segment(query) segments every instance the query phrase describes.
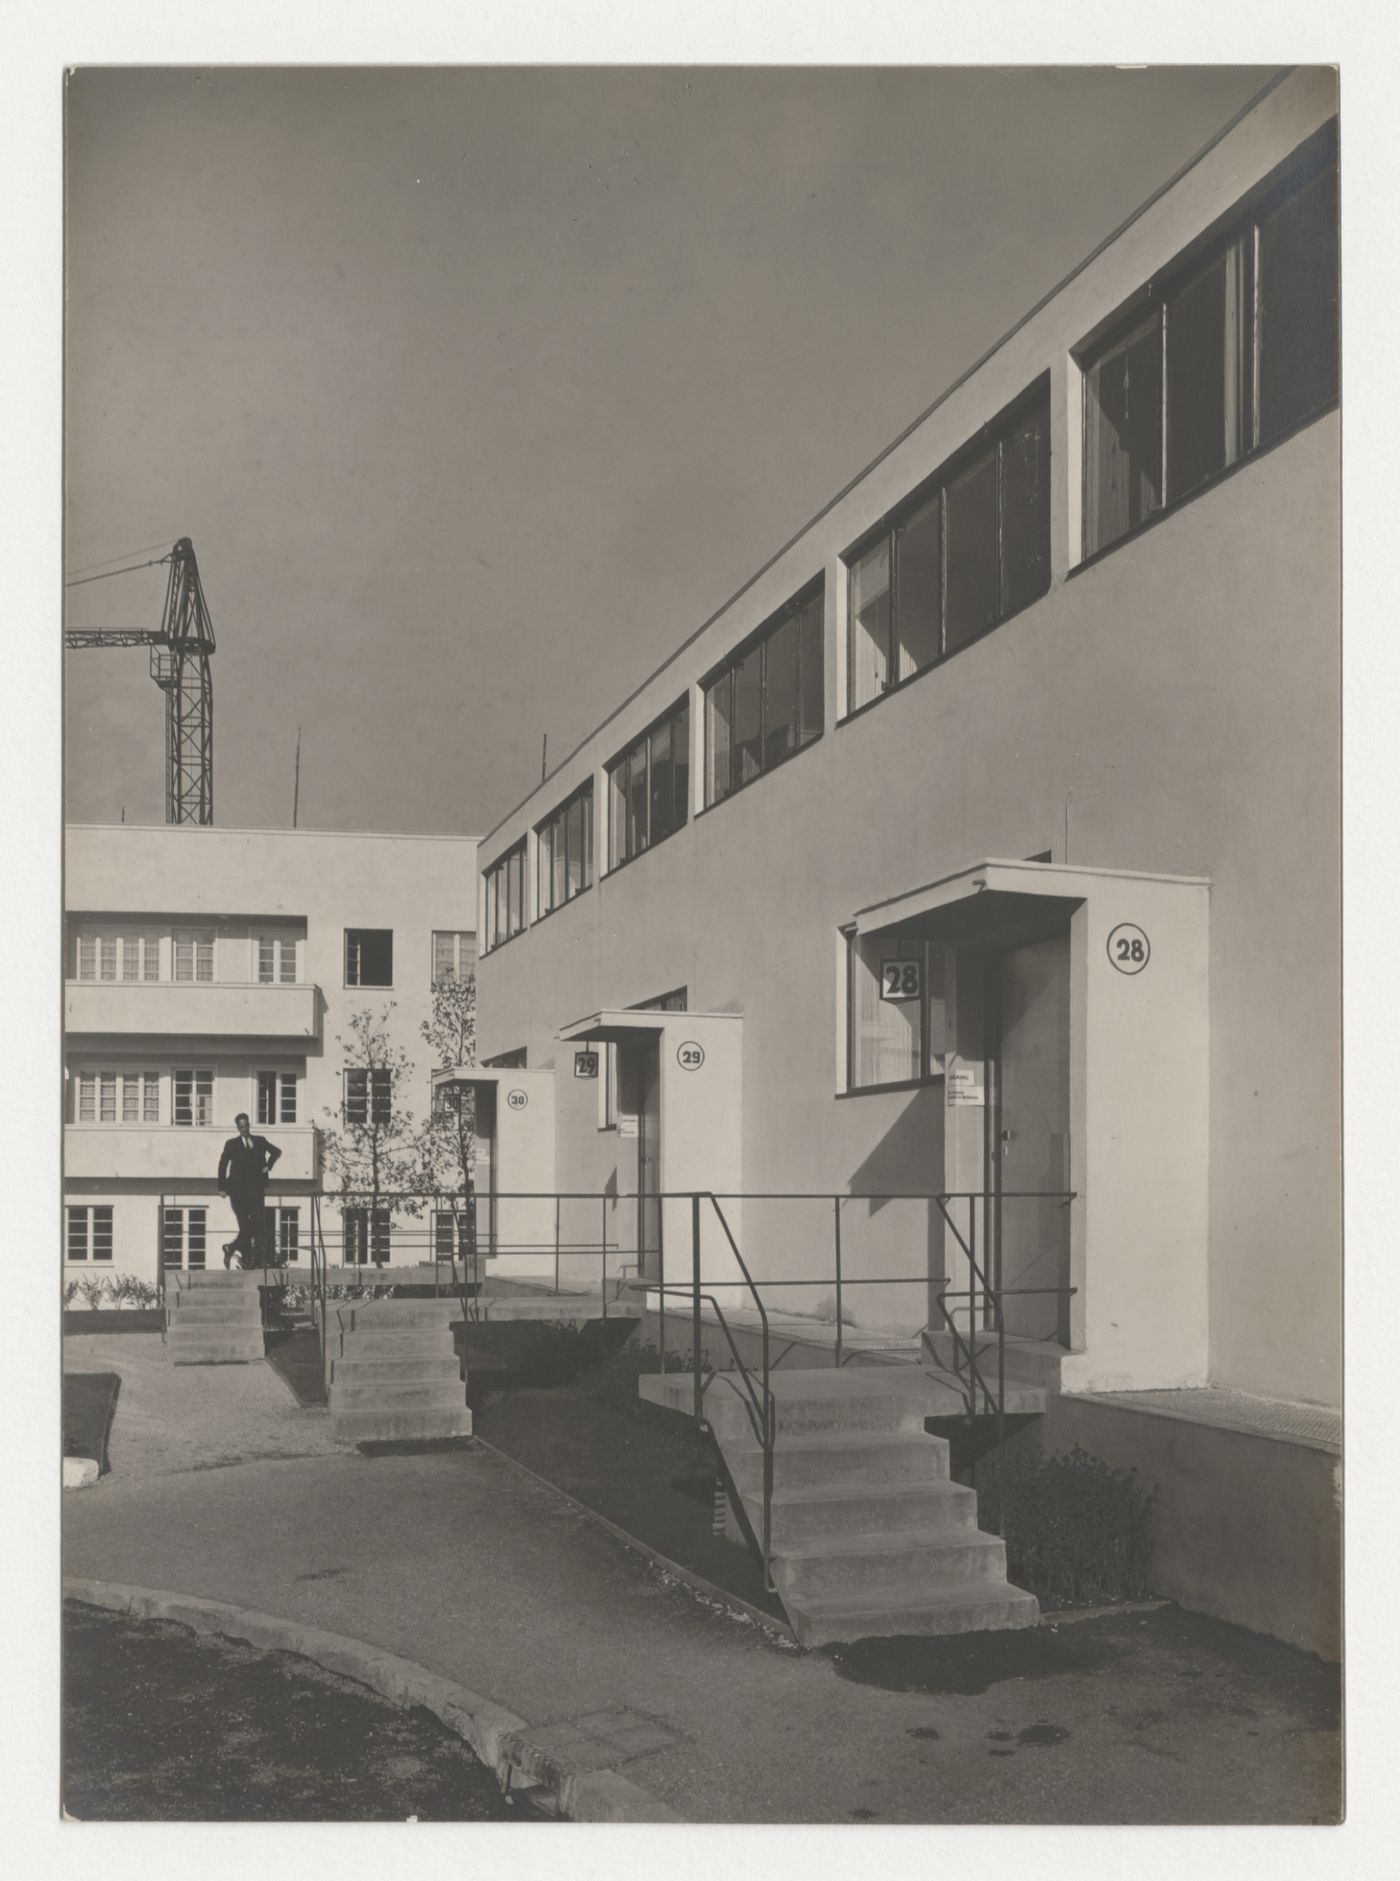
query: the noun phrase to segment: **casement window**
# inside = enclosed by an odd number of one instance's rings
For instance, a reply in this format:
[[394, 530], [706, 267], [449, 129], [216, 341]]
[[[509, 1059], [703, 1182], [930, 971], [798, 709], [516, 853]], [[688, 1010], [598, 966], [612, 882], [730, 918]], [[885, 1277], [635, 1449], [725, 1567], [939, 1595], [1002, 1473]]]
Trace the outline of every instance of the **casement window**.
[[819, 582], [792, 601], [704, 683], [706, 748], [705, 805], [718, 803], [820, 736], [824, 726], [823, 687], [824, 586]]
[[172, 1122], [178, 1126], [206, 1127], [214, 1123], [213, 1100], [213, 1070], [209, 1067], [176, 1067], [172, 1074]]
[[527, 1048], [518, 1048], [481, 1061], [484, 1068], [505, 1069], [527, 1069]]
[[392, 1070], [385, 1068], [346, 1068], [344, 1075], [344, 1120], [348, 1126], [385, 1126], [390, 1122], [392, 1109]]
[[370, 1209], [364, 1206], [343, 1208], [342, 1214], [344, 1263], [348, 1265], [362, 1265], [368, 1262], [378, 1265], [387, 1263], [390, 1256], [390, 1211], [384, 1208]]
[[689, 699], [683, 699], [607, 766], [609, 809], [609, 868], [614, 868], [651, 848], [687, 823], [689, 805]]
[[393, 986], [393, 930], [352, 928], [345, 930], [345, 986], [350, 987]]
[[464, 1203], [455, 1214], [450, 1210], [433, 1210], [432, 1215], [432, 1243], [435, 1260], [445, 1262], [455, 1259], [464, 1261], [472, 1251], [473, 1239], [469, 1204]]
[[537, 919], [568, 902], [591, 885], [593, 874], [593, 785], [591, 779], [537, 827], [537, 876], [535, 914]]
[[475, 932], [469, 931], [456, 931], [436, 930], [433, 934], [432, 983], [436, 985], [464, 981], [472, 976], [475, 970], [477, 953]]
[[173, 936], [173, 976], [176, 982], [212, 982], [214, 978], [214, 936], [212, 932], [191, 930], [177, 930]]
[[847, 1090], [926, 1081], [943, 1076], [945, 1022], [945, 950], [941, 944], [879, 936], [858, 937], [853, 933], [847, 936]]
[[113, 1207], [109, 1205], [69, 1206], [66, 1211], [66, 1236], [65, 1257], [68, 1262], [92, 1262], [111, 1263], [113, 1256]]
[[76, 1080], [77, 1094], [76, 1118], [78, 1122], [120, 1123], [124, 1125], [146, 1125], [159, 1123], [159, 1074], [153, 1071], [79, 1073]]
[[847, 710], [853, 712], [935, 664], [1008, 618], [1048, 589], [1050, 564], [1049, 393], [1047, 378], [894, 513], [848, 557]]
[[117, 932], [84, 931], [78, 935], [76, 957], [77, 978], [84, 981], [156, 981], [159, 977], [159, 938], [158, 934], [137, 930]]
[[525, 924], [525, 892], [526, 842], [523, 838], [485, 871], [485, 946], [488, 951], [521, 932]]
[[275, 1258], [276, 1264], [285, 1265], [299, 1261], [300, 1234], [299, 1207], [277, 1205], [264, 1208], [264, 1236], [263, 1245]]
[[256, 1120], [261, 1125], [294, 1124], [297, 1120], [297, 1073], [291, 1070], [261, 1070], [256, 1073]]
[[1330, 128], [1302, 148], [1266, 190], [1213, 241], [1147, 285], [1124, 320], [1083, 352], [1084, 426], [1083, 550], [1086, 556], [1108, 547], [1334, 403], [1338, 393], [1338, 247], [1336, 135]]
[[207, 1209], [202, 1207], [164, 1207], [162, 1211], [162, 1258], [165, 1268], [203, 1269], [206, 1263]]
[[290, 934], [263, 932], [254, 937], [257, 984], [295, 984], [297, 977], [297, 936]]

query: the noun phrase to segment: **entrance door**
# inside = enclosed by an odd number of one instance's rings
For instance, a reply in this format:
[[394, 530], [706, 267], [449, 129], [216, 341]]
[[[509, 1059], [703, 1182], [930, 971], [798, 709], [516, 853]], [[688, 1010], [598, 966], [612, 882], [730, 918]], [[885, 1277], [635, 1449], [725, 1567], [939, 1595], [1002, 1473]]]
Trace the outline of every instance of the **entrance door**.
[[[994, 1104], [989, 1119], [990, 1188], [993, 1193], [993, 1281], [1005, 1288], [1060, 1288], [1069, 1281], [1070, 1211], [1059, 1198], [1069, 1187], [1069, 938], [1062, 935], [993, 953], [989, 962]], [[1004, 1303], [1006, 1330], [1024, 1336], [1068, 1342], [1068, 1297], [1048, 1292], [1010, 1297]]]
[[660, 1169], [659, 1049], [655, 1044], [638, 1048], [636, 1055], [636, 1095], [638, 1122], [638, 1267], [643, 1279], [659, 1279], [661, 1242]]

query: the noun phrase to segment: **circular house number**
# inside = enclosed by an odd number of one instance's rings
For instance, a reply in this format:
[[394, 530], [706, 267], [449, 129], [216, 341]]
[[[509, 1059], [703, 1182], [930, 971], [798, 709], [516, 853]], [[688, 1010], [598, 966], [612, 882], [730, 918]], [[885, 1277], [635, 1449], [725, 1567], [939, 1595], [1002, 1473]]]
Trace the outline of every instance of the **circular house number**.
[[677, 1048], [677, 1061], [681, 1068], [691, 1071], [697, 1070], [703, 1065], [705, 1058], [703, 1047], [696, 1041], [685, 1041]]
[[1144, 929], [1132, 923], [1122, 923], [1115, 927], [1108, 937], [1107, 950], [1112, 965], [1120, 972], [1130, 975], [1140, 973], [1149, 962], [1151, 954], [1150, 942]]
[[523, 1090], [513, 1089], [507, 1093], [507, 1105], [513, 1110], [522, 1110], [528, 1105], [528, 1096]]

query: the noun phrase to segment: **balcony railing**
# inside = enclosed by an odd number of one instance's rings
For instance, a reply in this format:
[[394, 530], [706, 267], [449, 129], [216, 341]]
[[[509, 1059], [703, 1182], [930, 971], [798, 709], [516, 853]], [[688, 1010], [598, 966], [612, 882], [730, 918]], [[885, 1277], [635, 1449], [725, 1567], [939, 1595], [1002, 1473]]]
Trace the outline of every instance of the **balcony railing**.
[[115, 1038], [198, 1037], [312, 1041], [320, 1036], [320, 997], [315, 984], [143, 981], [68, 981], [65, 990], [65, 1027], [70, 1036], [84, 1034]]
[[[233, 1133], [231, 1127], [146, 1126], [84, 1123], [64, 1127], [64, 1168], [66, 1177], [122, 1181], [197, 1182], [214, 1186], [223, 1145]], [[315, 1181], [318, 1175], [318, 1132], [313, 1124], [260, 1126], [283, 1153], [276, 1166], [276, 1182]]]

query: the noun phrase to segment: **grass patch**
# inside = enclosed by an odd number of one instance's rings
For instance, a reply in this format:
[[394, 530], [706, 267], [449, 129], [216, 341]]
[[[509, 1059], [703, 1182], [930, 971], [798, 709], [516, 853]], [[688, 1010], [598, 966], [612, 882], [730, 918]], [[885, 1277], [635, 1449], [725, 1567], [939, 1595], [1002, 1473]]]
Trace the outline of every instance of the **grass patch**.
[[95, 1458], [103, 1475], [109, 1472], [108, 1442], [121, 1382], [118, 1373], [64, 1373], [62, 1397], [64, 1456]]
[[995, 1466], [988, 1467], [986, 1483], [979, 1484], [979, 1524], [1006, 1539], [1009, 1579], [1050, 1602], [1074, 1605], [1093, 1605], [1144, 1599], [1147, 1593], [1156, 1494], [1139, 1483], [1135, 1471], [1118, 1469], [1076, 1446], [1070, 1452], [1043, 1456], [1006, 1455], [1003, 1504]]

